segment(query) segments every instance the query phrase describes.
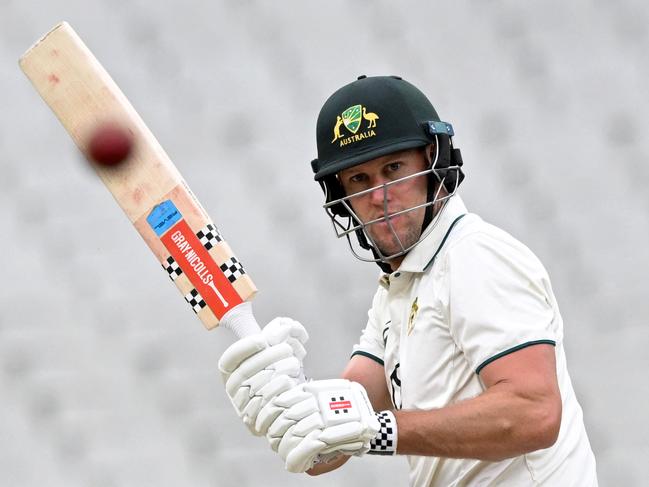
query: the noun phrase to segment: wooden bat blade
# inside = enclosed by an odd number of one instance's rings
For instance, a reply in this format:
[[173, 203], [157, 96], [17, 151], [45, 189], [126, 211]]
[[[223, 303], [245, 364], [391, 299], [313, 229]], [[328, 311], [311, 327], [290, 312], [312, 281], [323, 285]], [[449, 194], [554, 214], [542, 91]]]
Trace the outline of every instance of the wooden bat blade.
[[251, 300], [256, 292], [254, 283], [161, 146], [116, 84], [69, 24], [62, 21], [25, 53], [19, 61], [20, 66], [42, 98], [53, 111], [81, 151], [87, 156], [88, 137], [98, 125], [105, 122], [117, 123], [133, 134], [134, 151], [127, 160], [116, 166], [94, 166], [97, 173], [197, 315], [208, 329], [215, 328], [227, 313], [242, 303]]

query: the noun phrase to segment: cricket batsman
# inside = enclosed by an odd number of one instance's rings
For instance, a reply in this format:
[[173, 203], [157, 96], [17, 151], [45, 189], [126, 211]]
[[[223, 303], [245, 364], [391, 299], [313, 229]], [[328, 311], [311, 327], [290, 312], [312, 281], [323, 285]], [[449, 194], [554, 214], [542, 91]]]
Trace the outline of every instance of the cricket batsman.
[[464, 176], [460, 150], [454, 145], [452, 124], [442, 121], [425, 94], [398, 76], [361, 77], [330, 95], [319, 113], [316, 132], [317, 156], [311, 166], [325, 195], [325, 209], [339, 237], [347, 239], [355, 257], [378, 264], [381, 271], [366, 323], [340, 379], [304, 381], [302, 368], [307, 334], [301, 324], [287, 318], [276, 318], [258, 334], [241, 339], [226, 350], [218, 363], [227, 392], [239, 415], [254, 434], [265, 436], [290, 471], [318, 475], [341, 467], [355, 455], [405, 455], [410, 467], [409, 486], [526, 486], [597, 487], [595, 460], [567, 368], [562, 319], [545, 267], [527, 247], [507, 233], [468, 211], [458, 192]]

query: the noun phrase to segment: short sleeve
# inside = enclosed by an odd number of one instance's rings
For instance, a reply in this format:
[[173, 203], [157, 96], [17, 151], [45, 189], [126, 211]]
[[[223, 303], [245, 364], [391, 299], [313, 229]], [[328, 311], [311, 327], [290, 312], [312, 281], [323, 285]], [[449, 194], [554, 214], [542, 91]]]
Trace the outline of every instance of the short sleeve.
[[373, 299], [372, 306], [368, 311], [368, 320], [366, 325], [361, 334], [358, 344], [354, 345], [353, 349], [352, 356], [359, 355], [365, 356], [373, 360], [383, 366], [384, 362], [385, 345], [379, 323], [378, 315], [382, 307], [383, 300], [385, 299], [385, 291], [379, 287]]
[[554, 308], [549, 278], [540, 261], [528, 248], [503, 232], [503, 236], [478, 232], [465, 236], [447, 252], [447, 269], [449, 281], [449, 318], [451, 333], [473, 369], [479, 374], [483, 367], [500, 357], [525, 347], [541, 343], [556, 345], [558, 323], [554, 322], [558, 314]]

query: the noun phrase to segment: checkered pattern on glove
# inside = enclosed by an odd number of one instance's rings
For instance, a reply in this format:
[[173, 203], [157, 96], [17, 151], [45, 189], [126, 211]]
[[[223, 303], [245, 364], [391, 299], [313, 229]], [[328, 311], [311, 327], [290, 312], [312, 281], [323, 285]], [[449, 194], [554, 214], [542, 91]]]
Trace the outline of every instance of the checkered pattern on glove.
[[370, 442], [370, 450], [366, 453], [376, 455], [396, 455], [397, 437], [397, 426], [395, 417], [392, 411], [387, 410], [385, 411], [377, 412], [376, 415], [380, 425], [378, 433]]

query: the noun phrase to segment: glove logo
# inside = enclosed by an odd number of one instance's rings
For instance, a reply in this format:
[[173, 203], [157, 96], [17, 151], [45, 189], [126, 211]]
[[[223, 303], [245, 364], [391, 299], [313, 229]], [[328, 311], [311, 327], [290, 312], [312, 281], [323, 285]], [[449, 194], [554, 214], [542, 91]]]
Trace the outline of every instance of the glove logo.
[[[375, 136], [376, 132], [372, 129], [377, 127], [376, 121], [380, 118], [377, 114], [372, 112], [367, 112], [366, 107], [359, 104], [345, 109], [341, 114], [337, 116], [333, 131], [334, 137], [331, 144], [340, 139], [340, 147], [371, 137]], [[357, 133], [361, 126], [363, 118], [368, 122], [365, 132]], [[342, 125], [353, 135], [344, 137], [341, 131]]]
[[336, 397], [331, 397], [331, 401], [329, 403], [329, 408], [336, 414], [341, 414], [339, 413], [347, 414], [352, 407], [352, 401], [346, 400], [344, 396], [340, 396], [337, 400]]

